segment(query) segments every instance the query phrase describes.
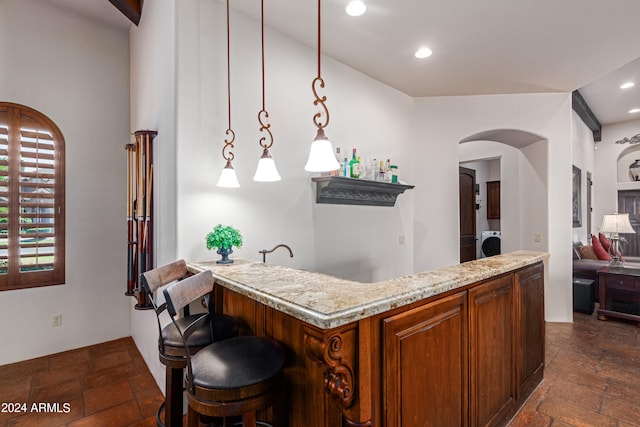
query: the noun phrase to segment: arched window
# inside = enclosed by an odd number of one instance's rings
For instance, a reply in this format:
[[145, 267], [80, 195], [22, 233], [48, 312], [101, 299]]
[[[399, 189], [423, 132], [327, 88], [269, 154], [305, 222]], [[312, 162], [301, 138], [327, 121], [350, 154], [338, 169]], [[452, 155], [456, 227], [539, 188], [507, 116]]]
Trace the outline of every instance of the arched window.
[[63, 284], [65, 279], [65, 252], [64, 165], [65, 157], [63, 136], [58, 127], [45, 115], [26, 106], [0, 101], [0, 291], [40, 286]]

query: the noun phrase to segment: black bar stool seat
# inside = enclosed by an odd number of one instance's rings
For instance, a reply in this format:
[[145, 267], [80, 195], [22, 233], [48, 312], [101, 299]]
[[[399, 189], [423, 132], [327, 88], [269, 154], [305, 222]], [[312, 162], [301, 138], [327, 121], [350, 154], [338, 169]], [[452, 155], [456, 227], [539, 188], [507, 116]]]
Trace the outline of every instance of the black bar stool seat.
[[[160, 302], [157, 294], [159, 289], [173, 282], [184, 280], [189, 275], [185, 260], [180, 260], [170, 264], [142, 273], [140, 279], [140, 284], [149, 296], [157, 317], [159, 333], [158, 345], [160, 362], [166, 367], [165, 392], [165, 400], [157, 410], [156, 419], [156, 424], [161, 427], [182, 427], [183, 409], [183, 391], [184, 369], [187, 365], [187, 353], [184, 342], [176, 325], [181, 328], [205, 318], [208, 320], [199, 324], [187, 341], [190, 353], [195, 355], [201, 349], [215, 342], [236, 336], [238, 332], [238, 325], [236, 319], [228, 315], [212, 313], [209, 307], [209, 295], [203, 295], [207, 309], [207, 313], [190, 314], [188, 305], [183, 308], [183, 315], [163, 327], [161, 325], [160, 315], [166, 310], [167, 306], [166, 302]], [[164, 411], [164, 423], [160, 414]]]
[[[237, 321], [232, 316], [216, 314], [212, 314], [211, 330], [207, 327], [199, 328], [189, 337], [188, 346], [195, 349], [205, 347], [214, 342], [223, 340], [237, 335], [238, 331]], [[182, 359], [183, 367], [186, 367], [186, 353], [184, 349], [184, 344], [176, 326], [173, 322], [166, 325], [161, 332], [161, 338], [164, 349], [164, 354], [168, 356], [176, 356]], [[202, 314], [197, 315], [190, 315], [181, 317], [176, 320], [181, 328], [184, 328], [198, 319]]]
[[[244, 427], [254, 427], [268, 424], [256, 421], [256, 410], [273, 406], [282, 391], [285, 354], [280, 344], [273, 340], [254, 336], [237, 336], [213, 343], [192, 354], [187, 347], [187, 366], [186, 383], [188, 403], [188, 427], [198, 427], [200, 415], [225, 418], [241, 415]], [[200, 322], [207, 321], [199, 319], [185, 328], [177, 322], [176, 314], [186, 304], [202, 295], [210, 293], [213, 288], [214, 280], [211, 271], [205, 271], [166, 287], [164, 291], [168, 311], [177, 328], [181, 331], [183, 340], [187, 343]], [[277, 412], [275, 407], [273, 416], [277, 419]]]

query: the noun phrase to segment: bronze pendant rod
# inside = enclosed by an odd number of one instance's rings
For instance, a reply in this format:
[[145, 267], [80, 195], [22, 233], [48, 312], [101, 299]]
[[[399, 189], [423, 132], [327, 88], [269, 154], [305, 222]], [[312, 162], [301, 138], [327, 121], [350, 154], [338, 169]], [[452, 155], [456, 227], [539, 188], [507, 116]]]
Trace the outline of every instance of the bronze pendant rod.
[[231, 103], [230, 86], [231, 88], [230, 79], [230, 11], [229, 0], [227, 0], [227, 8], [226, 12], [227, 24], [227, 70], [228, 110], [228, 127], [225, 133], [228, 138], [225, 138], [222, 153], [224, 159], [227, 160], [227, 166], [234, 158], [234, 154], [231, 150], [234, 148], [235, 134], [231, 127]]

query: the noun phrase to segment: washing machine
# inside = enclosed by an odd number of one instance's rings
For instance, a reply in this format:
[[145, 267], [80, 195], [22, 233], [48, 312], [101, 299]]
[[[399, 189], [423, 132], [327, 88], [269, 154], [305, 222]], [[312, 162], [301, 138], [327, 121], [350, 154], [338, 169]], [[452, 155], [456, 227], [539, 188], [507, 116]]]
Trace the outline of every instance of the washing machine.
[[501, 254], [501, 231], [483, 231], [481, 234], [481, 257], [483, 258]]

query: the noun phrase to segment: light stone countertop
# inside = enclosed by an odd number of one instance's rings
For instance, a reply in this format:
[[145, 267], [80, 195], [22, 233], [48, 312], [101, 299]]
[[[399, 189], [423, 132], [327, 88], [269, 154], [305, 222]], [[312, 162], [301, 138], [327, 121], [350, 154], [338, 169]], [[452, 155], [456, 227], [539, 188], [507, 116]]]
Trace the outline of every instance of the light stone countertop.
[[234, 263], [226, 265], [216, 264], [216, 261], [188, 262], [188, 268], [193, 273], [211, 269], [217, 283], [229, 289], [322, 329], [331, 329], [458, 288], [548, 259], [548, 254], [544, 252], [518, 251], [447, 267], [373, 283], [366, 283], [347, 280], [328, 275], [243, 259], [234, 259]]

